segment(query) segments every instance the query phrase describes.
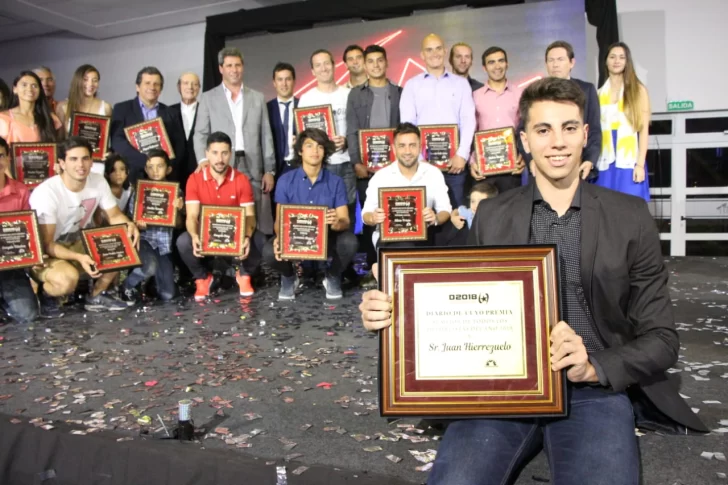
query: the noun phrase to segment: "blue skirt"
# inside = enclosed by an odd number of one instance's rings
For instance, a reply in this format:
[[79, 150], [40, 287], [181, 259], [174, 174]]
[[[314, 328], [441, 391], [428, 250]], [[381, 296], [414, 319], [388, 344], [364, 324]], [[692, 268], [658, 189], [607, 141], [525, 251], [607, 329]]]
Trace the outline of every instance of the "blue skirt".
[[[646, 201], [650, 201], [650, 195], [647, 171], [645, 169], [645, 181], [636, 184], [633, 180], [633, 169], [628, 169], [618, 168], [615, 163], [611, 163], [607, 169], [603, 171], [599, 171], [598, 178], [594, 184], [617, 191], [640, 197]], [[617, 130], [612, 130], [612, 136], [615, 153], [616, 153], [617, 134]]]

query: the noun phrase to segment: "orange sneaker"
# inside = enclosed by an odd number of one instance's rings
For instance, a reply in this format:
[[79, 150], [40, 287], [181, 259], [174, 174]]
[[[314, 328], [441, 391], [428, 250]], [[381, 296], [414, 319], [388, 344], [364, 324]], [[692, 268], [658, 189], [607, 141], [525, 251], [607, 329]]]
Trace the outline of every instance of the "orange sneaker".
[[194, 295], [195, 301], [203, 301], [209, 296], [210, 290], [213, 280], [213, 274], [208, 274], [206, 278], [202, 279], [195, 279], [196, 287], [196, 291]]
[[239, 286], [240, 292], [240, 296], [251, 296], [255, 293], [251, 283], [251, 277], [248, 275], [241, 275], [236, 273], [236, 279]]

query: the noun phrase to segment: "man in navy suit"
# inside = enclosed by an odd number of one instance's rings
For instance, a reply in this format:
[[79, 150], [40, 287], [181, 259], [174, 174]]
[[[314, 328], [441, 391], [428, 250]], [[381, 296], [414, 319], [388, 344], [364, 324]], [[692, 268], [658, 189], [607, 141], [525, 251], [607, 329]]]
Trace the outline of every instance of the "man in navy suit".
[[294, 67], [288, 63], [280, 62], [275, 65], [273, 72], [273, 84], [277, 93], [277, 97], [267, 102], [267, 106], [274, 146], [276, 165], [276, 183], [282, 175], [293, 168], [290, 164], [295, 157], [292, 140], [296, 132], [293, 110], [298, 106], [299, 99], [293, 96], [296, 75]]
[[146, 162], [146, 156], [137, 150], [130, 144], [125, 135], [124, 128], [139, 123], [160, 117], [164, 123], [175, 157], [172, 161], [173, 171], [172, 179], [177, 179], [177, 166], [179, 160], [185, 160], [185, 140], [182, 122], [169, 107], [158, 101], [164, 85], [164, 77], [156, 67], [145, 67], [137, 73], [136, 84], [137, 98], [118, 103], [113, 107], [111, 126], [111, 147], [113, 151], [122, 155], [129, 165], [129, 179], [132, 184], [143, 175]]

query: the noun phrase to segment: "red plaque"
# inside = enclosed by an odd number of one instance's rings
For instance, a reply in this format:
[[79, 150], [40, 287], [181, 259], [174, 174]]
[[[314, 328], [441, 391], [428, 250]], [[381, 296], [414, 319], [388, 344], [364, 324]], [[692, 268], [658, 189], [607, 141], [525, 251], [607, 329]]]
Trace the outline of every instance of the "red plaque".
[[278, 204], [278, 218], [279, 228], [278, 235], [283, 259], [292, 260], [328, 260], [328, 228], [326, 221], [327, 206]]
[[457, 123], [449, 125], [426, 125], [420, 126], [422, 156], [424, 160], [443, 170], [447, 170], [449, 161], [456, 155], [459, 144], [459, 132]]
[[127, 223], [109, 226], [82, 230], [82, 241], [87, 253], [94, 259], [96, 268], [100, 272], [111, 272], [141, 266], [141, 261], [137, 251], [127, 233]]
[[175, 159], [175, 154], [162, 119], [158, 117], [151, 120], [140, 123], [124, 128], [127, 139], [132, 146], [139, 151], [144, 154], [153, 149], [162, 149], [167, 153], [170, 159]]
[[514, 130], [512, 127], [507, 127], [490, 130], [475, 132], [475, 149], [477, 166], [482, 175], [492, 175], [508, 173], [512, 173], [516, 168], [516, 161], [517, 155], [516, 150]]
[[365, 129], [359, 130], [359, 144], [362, 163], [366, 166], [369, 171], [377, 171], [396, 161], [394, 149], [394, 128], [387, 129]]
[[34, 211], [22, 211], [18, 212], [0, 212], [0, 271], [34, 266], [43, 264], [43, 253], [41, 240], [39, 234], [36, 215]]
[[322, 105], [304, 108], [298, 108], [294, 109], [294, 114], [297, 132], [300, 133], [305, 129], [314, 128], [320, 129], [326, 133], [331, 140], [336, 136], [336, 129], [331, 105]]
[[78, 136], [88, 141], [93, 148], [92, 157], [97, 162], [103, 161], [109, 142], [109, 134], [111, 119], [110, 117], [78, 112], [73, 112], [71, 119], [70, 134], [73, 136]]
[[175, 203], [179, 195], [179, 184], [175, 182], [156, 181], [148, 180], [138, 180], [135, 194], [136, 196], [133, 211], [135, 222], [143, 222], [150, 226], [160, 226], [175, 227], [177, 211]]
[[226, 256], [239, 258], [243, 256], [246, 224], [246, 208], [236, 206], [227, 206], [207, 205], [201, 207], [201, 219], [200, 230], [202, 250], [201, 254], [208, 256]]
[[28, 187], [35, 187], [54, 174], [57, 161], [57, 145], [53, 143], [12, 143], [11, 148], [13, 161], [10, 165], [11, 173], [15, 179], [26, 184]]
[[556, 247], [552, 246], [512, 246], [506, 247], [452, 249], [408, 248], [380, 248], [380, 284], [383, 291], [391, 296], [393, 308], [392, 325], [380, 333], [380, 408], [382, 416], [514, 417], [563, 416], [567, 414], [565, 371], [552, 372], [550, 361], [550, 330], [559, 320], [559, 307]]
[[381, 187], [379, 191], [379, 207], [384, 211], [385, 217], [384, 221], [380, 226], [380, 241], [385, 242], [414, 241], [427, 240], [427, 226], [424, 219], [424, 211], [427, 199], [425, 187], [397, 187], [389, 188]]

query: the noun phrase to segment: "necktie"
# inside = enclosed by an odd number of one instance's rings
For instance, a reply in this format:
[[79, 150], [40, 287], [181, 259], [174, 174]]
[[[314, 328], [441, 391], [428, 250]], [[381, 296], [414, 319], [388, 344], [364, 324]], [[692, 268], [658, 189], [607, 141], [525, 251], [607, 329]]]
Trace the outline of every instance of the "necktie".
[[291, 104], [291, 101], [286, 102], [281, 102], [281, 104], [285, 106], [283, 123], [284, 141], [285, 139], [283, 157], [286, 158], [289, 154], [290, 135], [289, 132], [289, 105]]

